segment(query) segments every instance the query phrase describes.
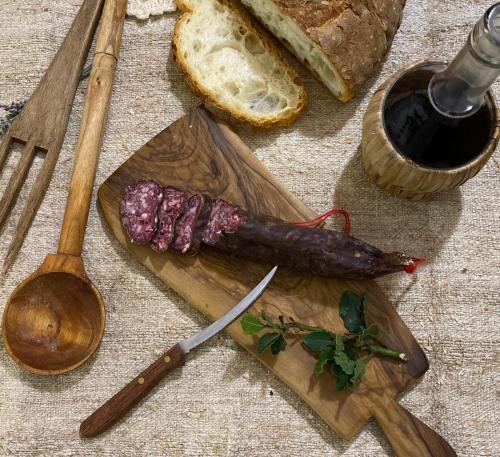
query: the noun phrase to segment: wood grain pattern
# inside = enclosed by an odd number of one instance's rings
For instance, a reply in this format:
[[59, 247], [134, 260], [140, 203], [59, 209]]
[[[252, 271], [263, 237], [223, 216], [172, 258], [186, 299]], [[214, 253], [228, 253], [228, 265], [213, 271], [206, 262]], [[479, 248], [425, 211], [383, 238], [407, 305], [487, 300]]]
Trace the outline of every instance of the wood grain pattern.
[[[158, 254], [147, 247], [131, 245], [121, 225], [119, 214], [119, 203], [125, 188], [140, 179], [153, 179], [191, 191], [205, 192], [240, 205], [249, 211], [277, 216], [287, 220], [314, 218], [314, 213], [280, 184], [226, 125], [215, 119], [203, 108], [197, 108], [155, 137], [123, 164], [99, 189], [99, 200], [103, 216], [122, 245], [129, 250], [149, 269], [211, 320], [217, 319], [249, 292], [251, 284], [255, 284], [269, 270], [269, 266], [230, 257], [214, 249], [206, 248], [196, 257], [188, 257], [170, 253]], [[388, 344], [408, 354], [411, 360], [406, 364], [378, 358], [368, 364], [365, 380], [355, 392], [337, 393], [331, 375], [312, 375], [315, 359], [298, 344], [290, 344], [288, 349], [278, 357], [256, 354], [256, 337], [245, 336], [238, 321], [227, 328], [227, 332], [298, 394], [334, 429], [345, 438], [352, 438], [380, 406], [372, 400], [380, 395], [388, 403], [426, 371], [429, 365], [423, 352], [379, 287], [372, 281], [344, 281], [302, 275], [283, 269], [278, 274], [263, 296], [253, 307], [253, 311], [265, 310], [268, 315], [275, 317], [280, 314], [311, 324], [321, 325], [336, 331], [344, 331], [338, 311], [340, 295], [347, 289], [367, 295], [367, 312], [370, 320], [380, 326], [382, 339]]]
[[384, 111], [386, 98], [391, 89], [399, 78], [405, 73], [429, 63], [434, 64], [438, 62], [417, 62], [397, 72], [384, 83], [373, 96], [365, 113], [363, 123], [362, 146], [362, 154], [364, 166], [371, 179], [381, 188], [395, 195], [412, 200], [420, 200], [427, 199], [439, 192], [447, 191], [460, 186], [477, 174], [490, 158], [495, 150], [500, 137], [500, 113], [493, 94], [488, 91], [487, 100], [493, 119], [490, 141], [481, 154], [472, 161], [460, 167], [449, 169], [433, 169], [421, 166], [398, 153], [388, 136], [384, 124]]
[[115, 75], [127, 4], [127, 0], [108, 0], [105, 5], [101, 27], [96, 47], [95, 55], [87, 93], [69, 193], [59, 244], [59, 253], [77, 256], [81, 255], [96, 171], [107, 119]]
[[22, 245], [28, 231], [49, 185], [64, 139], [74, 98], [81, 74], [101, 13], [104, 0], [85, 0], [80, 9], [64, 41], [38, 86], [21, 112], [16, 118], [0, 146], [0, 170], [7, 156], [12, 141], [19, 141], [26, 144], [25, 152], [7, 187], [7, 191], [1, 204], [0, 228], [6, 219], [9, 209], [14, 205], [22, 183], [29, 170], [35, 149], [45, 151], [44, 161], [31, 190], [6, 256], [3, 266], [4, 273], [9, 269]]
[[124, 416], [160, 382], [166, 376], [175, 369], [184, 365], [185, 361], [185, 356], [180, 346], [177, 344], [159, 358], [152, 364], [85, 420], [82, 423], [80, 427], [80, 434], [84, 437], [93, 437], [100, 434], [118, 422]]
[[107, 46], [108, 53], [97, 53], [94, 58], [87, 93], [66, 210], [57, 255], [49, 255], [39, 269], [16, 288], [6, 304], [3, 317], [3, 335], [6, 351], [20, 366], [36, 374], [47, 375], [59, 374], [75, 369], [87, 360], [96, 350], [104, 333], [105, 312], [102, 297], [87, 277], [80, 254], [82, 249], [98, 159], [105, 128], [116, 68], [116, 62], [125, 18], [126, 0], [107, 0], [102, 19], [102, 25], [98, 43], [113, 43], [116, 48]]
[[96, 350], [104, 333], [105, 315], [104, 304], [102, 298], [85, 273], [83, 263], [80, 257], [51, 254], [47, 256], [38, 270], [22, 282], [11, 295], [5, 307], [2, 324], [2, 335], [6, 352], [21, 367], [37, 375], [56, 375], [75, 369], [87, 360]]

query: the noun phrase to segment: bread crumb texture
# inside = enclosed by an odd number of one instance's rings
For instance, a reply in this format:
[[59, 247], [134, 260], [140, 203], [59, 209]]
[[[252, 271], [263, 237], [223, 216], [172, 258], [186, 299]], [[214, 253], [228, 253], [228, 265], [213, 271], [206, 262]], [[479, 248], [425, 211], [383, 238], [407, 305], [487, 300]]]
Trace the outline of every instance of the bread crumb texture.
[[296, 73], [281, 56], [265, 33], [254, 25], [250, 16], [241, 8], [222, 0], [182, 0], [177, 3], [185, 12], [178, 22], [174, 36], [174, 52], [176, 60], [184, 71], [192, 88], [206, 97], [206, 105], [216, 111], [225, 111], [234, 119], [246, 121], [258, 126], [285, 125], [291, 123], [305, 106], [307, 98], [303, 84]]
[[405, 0], [323, 0], [319, 1], [303, 0], [242, 0], [243, 4], [274, 34], [340, 99], [345, 101], [352, 98], [356, 90], [379, 66], [389, 48], [401, 21]]

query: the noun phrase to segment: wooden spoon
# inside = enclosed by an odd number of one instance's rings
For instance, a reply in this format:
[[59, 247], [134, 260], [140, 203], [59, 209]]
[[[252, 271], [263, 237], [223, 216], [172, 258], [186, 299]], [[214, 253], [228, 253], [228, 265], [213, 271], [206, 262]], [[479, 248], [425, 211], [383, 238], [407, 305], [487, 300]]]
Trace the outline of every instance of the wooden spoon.
[[4, 342], [7, 353], [22, 367], [36, 374], [49, 375], [64, 373], [78, 367], [88, 359], [98, 347], [104, 331], [105, 313], [102, 297], [86, 275], [81, 255], [98, 159], [107, 118], [127, 5], [127, 0], [106, 0], [89, 83], [69, 194], [57, 254], [49, 254], [38, 270], [18, 286], [6, 304], [2, 325]]

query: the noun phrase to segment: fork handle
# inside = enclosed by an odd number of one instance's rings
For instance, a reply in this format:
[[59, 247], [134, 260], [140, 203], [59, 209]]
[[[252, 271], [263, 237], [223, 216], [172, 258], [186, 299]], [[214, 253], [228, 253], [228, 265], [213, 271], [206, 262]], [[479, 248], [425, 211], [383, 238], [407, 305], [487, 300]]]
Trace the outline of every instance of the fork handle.
[[116, 70], [117, 61], [124, 23], [127, 4], [127, 0], [106, 0], [101, 21], [101, 28], [97, 42], [86, 98], [67, 204], [59, 244], [59, 253], [77, 256], [81, 255], [92, 195], [99, 154], [102, 144]]

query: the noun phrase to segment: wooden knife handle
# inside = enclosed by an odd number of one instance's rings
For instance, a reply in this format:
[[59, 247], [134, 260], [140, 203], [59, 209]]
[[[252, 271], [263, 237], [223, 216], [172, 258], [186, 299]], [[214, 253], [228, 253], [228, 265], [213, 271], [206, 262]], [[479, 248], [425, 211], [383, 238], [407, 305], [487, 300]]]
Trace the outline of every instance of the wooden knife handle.
[[175, 369], [185, 364], [185, 355], [180, 346], [177, 344], [162, 356], [104, 404], [90, 416], [81, 423], [80, 430], [81, 437], [93, 437], [102, 433], [115, 424], [142, 399], [168, 374]]
[[393, 449], [398, 457], [457, 457], [456, 453], [446, 441], [438, 434], [414, 416], [403, 407], [394, 399], [374, 411], [374, 416], [388, 439]]

